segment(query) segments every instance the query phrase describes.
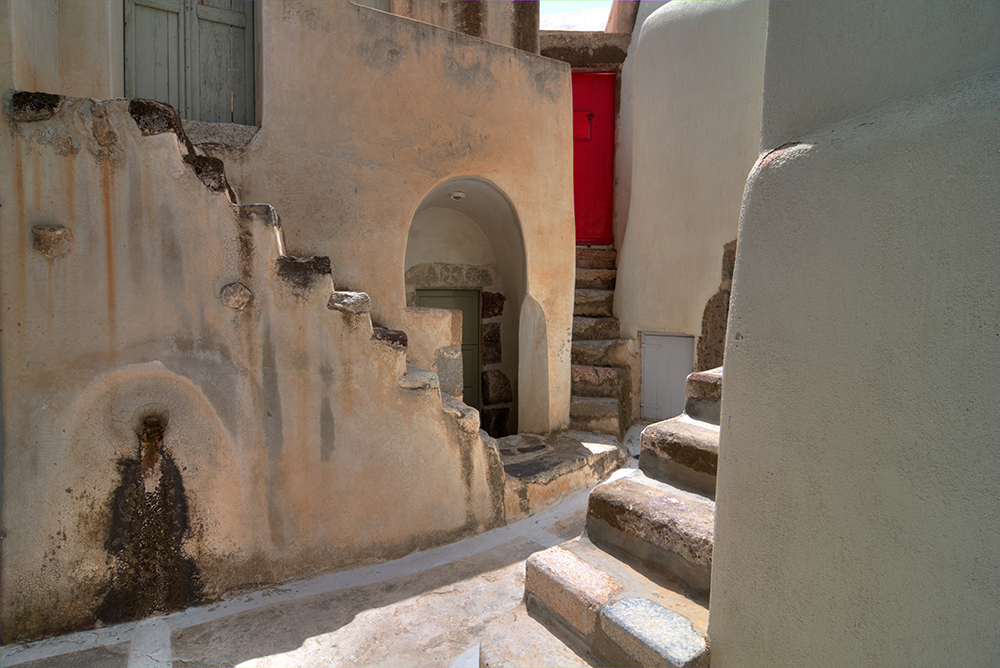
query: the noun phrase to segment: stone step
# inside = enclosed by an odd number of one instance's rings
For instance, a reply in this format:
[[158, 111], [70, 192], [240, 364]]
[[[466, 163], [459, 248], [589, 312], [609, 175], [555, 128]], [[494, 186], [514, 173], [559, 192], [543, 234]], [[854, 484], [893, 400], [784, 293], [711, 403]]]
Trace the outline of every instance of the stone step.
[[723, 380], [723, 366], [705, 371], [695, 372], [687, 376], [685, 387], [686, 393], [685, 413], [692, 418], [714, 424], [720, 424], [722, 386]]
[[616, 250], [609, 248], [602, 249], [596, 248], [584, 248], [578, 247], [576, 250], [576, 267], [579, 269], [616, 269]]
[[571, 369], [571, 387], [573, 396], [590, 397], [620, 397], [628, 370], [620, 367], [614, 367], [572, 364]]
[[641, 435], [640, 467], [646, 475], [703, 494], [714, 497], [716, 485], [720, 429], [719, 425], [693, 419], [685, 414], [677, 417], [650, 425], [644, 429]]
[[585, 397], [571, 396], [570, 423], [572, 429], [605, 434], [619, 434], [620, 430], [619, 415], [619, 404], [617, 399], [608, 397]]
[[594, 317], [574, 316], [572, 330], [573, 340], [604, 340], [620, 338], [620, 323], [617, 318], [607, 317]]
[[574, 316], [601, 317], [611, 317], [613, 310], [614, 292], [610, 290], [582, 289], [576, 289], [574, 300]]
[[487, 666], [491, 668], [535, 668], [543, 666], [557, 666], [563, 668], [582, 668], [605, 665], [578, 639], [572, 637], [563, 630], [549, 627], [531, 615], [524, 603], [488, 623], [484, 629], [479, 648], [479, 666]]
[[587, 531], [590, 540], [620, 559], [649, 569], [667, 578], [678, 577], [700, 594], [707, 595], [710, 589], [715, 507], [715, 503], [710, 499], [649, 478], [638, 471], [632, 475], [601, 484], [592, 491], [588, 502]]
[[497, 439], [496, 443], [505, 474], [504, 504], [507, 523], [532, 515], [556, 503], [567, 496], [590, 487], [605, 479], [624, 464], [624, 454], [616, 437], [576, 431], [566, 431], [541, 436], [527, 433], [513, 435]]
[[629, 366], [634, 340], [616, 338], [608, 340], [573, 340], [571, 348], [571, 358], [573, 364], [597, 366], [611, 366], [624, 367]]
[[663, 579], [618, 560], [584, 536], [558, 546], [533, 554], [526, 563], [525, 602], [528, 611], [579, 653], [580, 646], [596, 655], [602, 665], [629, 666], [707, 666], [708, 652], [705, 636], [708, 620], [708, 600], [679, 582]]
[[576, 289], [603, 289], [612, 290], [615, 288], [616, 276], [616, 269], [581, 269], [579, 267], [576, 271]]

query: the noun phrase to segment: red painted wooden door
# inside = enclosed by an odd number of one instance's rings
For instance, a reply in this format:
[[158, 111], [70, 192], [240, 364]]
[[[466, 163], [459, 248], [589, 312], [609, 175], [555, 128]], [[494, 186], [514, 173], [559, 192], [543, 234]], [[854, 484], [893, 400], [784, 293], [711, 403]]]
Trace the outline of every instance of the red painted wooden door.
[[616, 73], [572, 73], [574, 153], [574, 186], [577, 244], [608, 244], [612, 242], [612, 228]]

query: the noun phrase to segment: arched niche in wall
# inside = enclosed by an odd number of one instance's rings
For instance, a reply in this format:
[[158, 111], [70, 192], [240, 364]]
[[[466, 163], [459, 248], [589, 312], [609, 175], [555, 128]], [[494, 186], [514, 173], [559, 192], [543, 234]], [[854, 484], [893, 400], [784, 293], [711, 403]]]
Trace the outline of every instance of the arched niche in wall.
[[[519, 337], [521, 304], [526, 295], [526, 270], [524, 244], [517, 212], [507, 196], [493, 184], [481, 178], [465, 177], [446, 181], [430, 191], [414, 212], [408, 235], [404, 270], [407, 305], [412, 313], [422, 308], [455, 308], [474, 293], [478, 295], [474, 327], [463, 316], [464, 400], [480, 410], [483, 429], [493, 436], [502, 436], [518, 431], [518, 401], [534, 401], [531, 391], [525, 392], [519, 381]], [[416, 318], [411, 318], [408, 333], [411, 338], [431, 335], [430, 331], [414, 325]], [[434, 368], [442, 378], [442, 389], [449, 386], [446, 369]], [[470, 355], [477, 370], [469, 369]]]

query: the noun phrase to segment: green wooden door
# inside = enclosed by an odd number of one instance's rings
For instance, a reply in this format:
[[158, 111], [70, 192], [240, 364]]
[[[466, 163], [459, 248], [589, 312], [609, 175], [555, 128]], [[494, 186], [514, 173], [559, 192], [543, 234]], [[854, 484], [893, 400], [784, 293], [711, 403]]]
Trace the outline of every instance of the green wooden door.
[[153, 99], [172, 104], [184, 119], [251, 125], [255, 123], [254, 92], [253, 2], [238, 0], [125, 0], [125, 70], [126, 96]]
[[417, 306], [424, 307], [461, 310], [463, 318], [462, 339], [463, 383], [463, 402], [470, 406], [480, 410], [480, 293], [475, 290], [417, 290]]

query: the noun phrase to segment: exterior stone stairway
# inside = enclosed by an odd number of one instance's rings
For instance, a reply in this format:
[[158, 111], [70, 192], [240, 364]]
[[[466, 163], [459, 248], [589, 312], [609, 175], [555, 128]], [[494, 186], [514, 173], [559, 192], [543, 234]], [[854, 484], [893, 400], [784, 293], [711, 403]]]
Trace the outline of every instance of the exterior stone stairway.
[[[589, 496], [585, 536], [532, 555], [526, 563], [525, 604], [528, 613], [552, 631], [553, 637], [573, 651], [583, 665], [647, 666], [709, 666], [707, 632], [715, 506], [714, 498], [718, 448], [718, 408], [721, 396], [722, 368], [688, 376], [686, 414], [647, 427], [641, 435], [640, 469], [601, 484]], [[534, 654], [535, 661], [545, 658]]]
[[616, 269], [616, 251], [612, 248], [577, 247], [576, 286], [574, 308], [571, 376], [572, 394], [570, 417], [572, 428], [592, 432], [621, 435], [631, 419], [631, 373], [628, 360], [631, 341], [620, 338], [620, 323], [612, 314]]

